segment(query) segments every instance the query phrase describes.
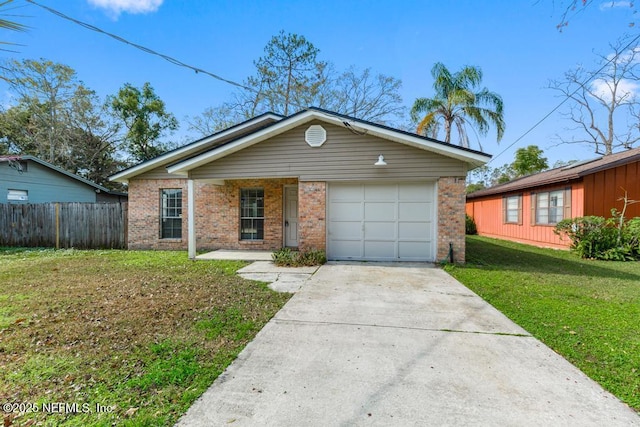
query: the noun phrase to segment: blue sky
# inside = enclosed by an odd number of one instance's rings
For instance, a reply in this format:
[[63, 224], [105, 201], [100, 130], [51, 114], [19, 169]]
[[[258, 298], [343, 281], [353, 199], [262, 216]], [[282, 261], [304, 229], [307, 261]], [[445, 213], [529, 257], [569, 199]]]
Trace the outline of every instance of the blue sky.
[[[253, 61], [262, 55], [265, 44], [281, 30], [303, 35], [320, 50], [320, 59], [332, 62], [339, 71], [351, 66], [393, 76], [403, 81], [402, 96], [408, 108], [417, 97], [432, 96], [431, 66], [442, 61], [452, 72], [465, 65], [479, 66], [484, 72], [484, 85], [502, 96], [505, 104], [506, 133], [498, 145], [492, 132], [480, 139], [486, 153], [497, 155], [518, 138], [561, 101], [552, 90], [544, 89], [550, 79], [560, 79], [564, 72], [580, 64], [595, 69], [596, 53], [609, 53], [609, 45], [625, 33], [639, 30], [629, 28], [631, 13], [629, 7], [600, 7], [613, 4], [610, 0], [595, 1], [582, 12], [572, 16], [568, 27], [561, 33], [556, 29], [562, 10], [560, 0], [509, 0], [337, 1], [95, 0], [35, 0], [65, 14], [142, 45], [218, 75], [239, 82], [254, 72]], [[226, 83], [175, 65], [56, 16], [23, 0], [15, 0], [17, 19], [31, 28], [27, 33], [3, 33], [3, 40], [19, 43], [19, 53], [0, 52], [3, 58], [44, 58], [71, 66], [86, 85], [102, 97], [115, 93], [126, 82], [140, 87], [147, 80], [182, 124], [182, 129], [173, 137], [182, 141], [188, 137], [185, 117], [198, 115], [206, 108], [228, 100], [234, 88]], [[555, 136], [571, 125], [558, 114], [554, 114], [510, 149], [492, 161], [493, 167], [512, 162], [515, 149], [532, 144], [542, 147], [550, 161], [594, 158], [595, 154], [589, 147], [557, 146]], [[5, 91], [3, 103], [9, 102]]]

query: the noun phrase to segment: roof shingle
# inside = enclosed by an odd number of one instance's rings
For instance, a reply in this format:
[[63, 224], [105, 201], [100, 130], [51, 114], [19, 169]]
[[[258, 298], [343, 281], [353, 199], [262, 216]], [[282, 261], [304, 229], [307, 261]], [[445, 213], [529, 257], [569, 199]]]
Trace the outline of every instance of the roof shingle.
[[538, 173], [526, 176], [495, 186], [468, 194], [466, 199], [472, 199], [487, 196], [534, 188], [547, 185], [567, 182], [579, 179], [586, 175], [592, 174], [597, 172], [640, 160], [640, 148], [637, 148], [597, 158], [592, 160], [584, 161]]

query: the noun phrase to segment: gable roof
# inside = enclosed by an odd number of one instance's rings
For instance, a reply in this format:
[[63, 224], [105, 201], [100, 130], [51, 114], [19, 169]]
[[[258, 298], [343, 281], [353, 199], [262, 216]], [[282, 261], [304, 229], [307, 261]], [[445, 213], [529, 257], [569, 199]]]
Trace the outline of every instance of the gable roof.
[[30, 155], [4, 155], [0, 157], [0, 162], [19, 161], [27, 160], [32, 161], [52, 170], [89, 186], [95, 189], [105, 193], [122, 196], [126, 196], [128, 194], [111, 190], [92, 181], [86, 179], [56, 166], [37, 157]]
[[241, 150], [255, 144], [278, 135], [313, 120], [318, 120], [347, 128], [357, 133], [361, 133], [400, 143], [460, 160], [476, 167], [485, 164], [492, 156], [482, 152], [439, 141], [408, 132], [396, 129], [314, 107], [310, 107], [249, 134], [216, 146], [212, 149], [182, 160], [168, 167], [168, 173], [187, 175], [189, 171], [203, 165]]
[[140, 163], [129, 168], [123, 170], [109, 177], [110, 181], [124, 182], [125, 183], [131, 178], [159, 167], [171, 164], [179, 161], [187, 157], [191, 157], [205, 151], [262, 128], [282, 119], [284, 116], [269, 112], [215, 133], [173, 150], [167, 152], [157, 157]]
[[584, 161], [519, 178], [512, 181], [468, 194], [467, 199], [477, 198], [492, 195], [524, 190], [547, 185], [566, 183], [573, 181], [578, 180], [587, 175], [637, 161], [640, 161], [640, 148], [636, 148], [586, 161]]

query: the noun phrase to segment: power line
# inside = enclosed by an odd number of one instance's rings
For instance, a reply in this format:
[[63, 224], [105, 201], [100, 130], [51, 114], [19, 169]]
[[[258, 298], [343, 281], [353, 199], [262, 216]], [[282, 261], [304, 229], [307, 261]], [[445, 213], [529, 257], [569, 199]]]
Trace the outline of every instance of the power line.
[[27, 2], [39, 7], [59, 17], [74, 23], [92, 31], [108, 36], [122, 43], [126, 44], [149, 54], [157, 56], [171, 63], [209, 76], [226, 83], [255, 93], [260, 93], [255, 89], [229, 79], [224, 78], [201, 68], [190, 65], [170, 56], [130, 41], [124, 38], [109, 32], [103, 30], [95, 26], [71, 17], [55, 9], [43, 5], [31, 0], [26, 0]]
[[601, 68], [594, 72], [583, 81], [579, 85], [571, 94], [567, 96], [555, 107], [507, 147], [497, 155], [492, 158], [487, 164], [492, 162], [503, 154], [536, 128], [545, 120], [558, 110], [563, 105], [570, 99], [590, 81], [614, 61], [633, 44], [640, 40], [640, 34], [633, 39], [623, 48], [618, 50], [614, 56], [606, 62]]
[[[55, 9], [38, 3], [32, 0], [25, 0], [29, 3], [39, 7], [57, 16], [80, 26], [86, 29], [102, 34], [147, 53], [161, 58], [172, 64], [192, 70], [197, 74], [199, 73], [207, 75], [223, 82], [258, 95], [264, 94], [256, 89], [223, 77], [198, 67], [187, 64], [175, 58], [130, 41], [120, 36], [103, 30], [95, 26], [71, 17]], [[326, 112], [326, 114], [340, 119], [348, 130], [354, 133], [361, 134], [365, 134], [353, 128], [344, 117], [337, 116]], [[303, 106], [291, 101], [286, 101], [290, 105], [304, 110], [309, 106]], [[284, 96], [273, 92], [272, 96], [284, 98]]]

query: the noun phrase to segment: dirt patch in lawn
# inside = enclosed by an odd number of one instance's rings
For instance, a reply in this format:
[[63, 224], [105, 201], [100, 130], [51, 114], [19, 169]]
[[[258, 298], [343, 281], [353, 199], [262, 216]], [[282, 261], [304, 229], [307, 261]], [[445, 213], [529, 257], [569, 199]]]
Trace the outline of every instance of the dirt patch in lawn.
[[91, 425], [130, 424], [171, 425], [207, 387], [287, 300], [289, 296], [272, 292], [263, 284], [244, 280], [233, 274], [243, 263], [219, 261], [195, 262], [187, 260], [184, 253], [161, 252], [87, 251], [45, 251], [0, 255], [0, 390], [0, 403], [9, 402], [14, 406], [3, 408], [5, 423], [24, 426], [36, 421], [54, 425]]

